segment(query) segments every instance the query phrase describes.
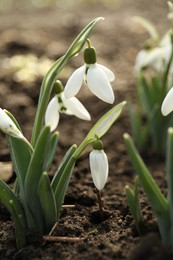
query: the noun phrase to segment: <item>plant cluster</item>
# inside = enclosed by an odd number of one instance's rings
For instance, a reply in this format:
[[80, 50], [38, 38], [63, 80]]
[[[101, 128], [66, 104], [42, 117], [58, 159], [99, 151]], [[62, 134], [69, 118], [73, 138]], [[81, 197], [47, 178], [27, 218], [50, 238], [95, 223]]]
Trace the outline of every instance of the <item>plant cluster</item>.
[[164, 117], [161, 112], [161, 105], [167, 92], [169, 91], [173, 84], [173, 30], [172, 3], [168, 2], [169, 9], [168, 16], [171, 22], [171, 28], [161, 37], [155, 26], [149, 21], [141, 17], [134, 17], [134, 20], [143, 26], [148, 31], [150, 38], [145, 42], [144, 47], [137, 55], [134, 69], [134, 73], [137, 78], [137, 101], [135, 105], [129, 105], [129, 111], [133, 135], [136, 145], [141, 152], [145, 151], [149, 143], [152, 149], [160, 156], [164, 156], [166, 149], [165, 140], [168, 127], [173, 126], [173, 119], [171, 115]]
[[[126, 132], [124, 135], [124, 139], [128, 153], [134, 167], [136, 175], [135, 184], [133, 191], [128, 185], [125, 187], [129, 208], [134, 218], [137, 230], [141, 234], [142, 217], [139, 196], [139, 185], [141, 185], [151, 205], [153, 213], [156, 216], [161, 238], [164, 244], [173, 252], [173, 126], [172, 128], [173, 118], [170, 113], [173, 111], [173, 89], [172, 84], [173, 74], [173, 46], [172, 27], [160, 41], [158, 35], [152, 25], [142, 18], [137, 18], [148, 30], [152, 37], [149, 43], [149, 47], [139, 53], [136, 60], [135, 69], [139, 72], [138, 77], [139, 81], [138, 92], [142, 108], [140, 109], [145, 110], [147, 120], [144, 131], [141, 136], [141, 132], [144, 126], [141, 123], [141, 114], [132, 115], [132, 125], [135, 131], [140, 130], [136, 135], [138, 141], [136, 142], [142, 149], [144, 144], [143, 134], [146, 135], [150, 134], [158, 155], [162, 154], [166, 154], [166, 167], [167, 187], [168, 191], [167, 196], [163, 194], [143, 160], [132, 139]], [[173, 4], [168, 1], [169, 12], [167, 17], [173, 21]], [[152, 79], [146, 79], [143, 71], [145, 67], [151, 70]], [[151, 43], [158, 41], [158, 46], [151, 49]]]
[[[92, 47], [88, 38], [96, 24], [104, 18], [97, 18], [86, 26], [76, 38], [65, 54], [56, 61], [44, 77], [41, 87], [39, 95], [38, 105], [32, 131], [32, 137], [30, 141], [26, 139], [18, 122], [10, 112], [4, 109], [0, 109], [0, 129], [6, 136], [13, 165], [16, 176], [15, 186], [11, 189], [3, 180], [0, 180], [0, 199], [10, 213], [15, 225], [15, 232], [17, 248], [19, 249], [23, 247], [27, 244], [27, 232], [31, 230], [36, 233], [43, 235], [49, 234], [52, 228], [59, 219], [61, 208], [74, 166], [77, 160], [88, 145], [92, 145], [93, 149], [89, 156], [89, 160], [93, 181], [98, 191], [98, 198], [100, 198], [100, 192], [104, 187], [106, 183], [109, 169], [107, 156], [103, 148], [103, 144], [100, 139], [118, 118], [122, 112], [125, 102], [120, 103], [112, 108], [99, 119], [86, 136], [79, 146], [74, 144], [69, 148], [54, 174], [53, 179], [49, 179], [49, 172], [56, 150], [59, 138], [59, 134], [56, 130], [60, 118], [60, 114], [74, 115], [83, 120], [90, 120], [91, 116], [83, 105], [75, 96], [81, 87], [83, 82], [87, 85], [94, 95], [106, 102], [112, 104], [114, 101], [114, 94], [110, 82], [114, 80], [114, 73], [106, 67], [96, 62], [96, 50]], [[85, 44], [88, 44], [84, 51], [84, 65], [76, 70], [70, 77], [65, 87], [58, 78], [59, 73], [69, 61], [73, 57], [81, 51]], [[50, 100], [52, 92], [56, 95]]]

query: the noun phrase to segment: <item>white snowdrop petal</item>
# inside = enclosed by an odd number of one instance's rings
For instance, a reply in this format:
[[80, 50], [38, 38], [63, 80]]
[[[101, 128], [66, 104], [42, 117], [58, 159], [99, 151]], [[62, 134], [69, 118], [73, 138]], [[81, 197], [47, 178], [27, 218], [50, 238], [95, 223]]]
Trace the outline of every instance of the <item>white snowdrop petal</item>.
[[114, 94], [110, 83], [106, 75], [106, 74], [98, 65], [94, 64], [95, 65], [90, 65], [90, 66], [87, 73], [87, 84], [92, 93], [102, 100], [108, 103], [112, 104], [114, 101]]
[[49, 103], [46, 110], [45, 117], [45, 125], [50, 125], [51, 131], [55, 130], [55, 129], [57, 126], [59, 122], [59, 107], [57, 97], [56, 95]]
[[68, 80], [66, 85], [64, 89], [64, 92], [65, 98], [70, 98], [76, 95], [79, 91], [82, 85], [82, 84], [84, 77], [86, 65], [83, 65], [83, 66], [75, 70]]
[[173, 87], [172, 87], [167, 94], [163, 102], [161, 107], [161, 111], [164, 116], [166, 116], [171, 112], [173, 111]]
[[89, 161], [91, 172], [92, 177], [94, 184], [98, 190], [102, 190], [104, 187], [106, 183], [108, 176], [108, 171], [109, 169], [107, 157], [104, 151], [102, 150], [94, 150], [90, 153], [89, 157]]
[[18, 138], [24, 138], [23, 134], [20, 131], [10, 117], [6, 114], [4, 110], [0, 108], [0, 129], [5, 133]]
[[91, 120], [91, 119], [90, 115], [86, 109], [82, 104], [76, 97], [71, 97], [73, 98], [66, 99], [62, 98], [64, 104], [67, 109], [66, 114], [70, 114], [70, 113], [81, 119], [86, 120]]
[[96, 64], [102, 69], [103, 69], [103, 70], [106, 74], [110, 82], [114, 81], [115, 80], [115, 76], [113, 72], [108, 68], [100, 64]]
[[146, 50], [142, 50], [137, 54], [136, 58], [134, 70], [136, 74], [137, 73], [140, 72], [141, 69], [145, 66], [146, 66], [144, 63], [144, 61], [147, 55], [148, 55], [148, 51]]
[[16, 126], [9, 116], [5, 113], [3, 109], [0, 108], [0, 127], [3, 129], [8, 129], [10, 126], [16, 128]]

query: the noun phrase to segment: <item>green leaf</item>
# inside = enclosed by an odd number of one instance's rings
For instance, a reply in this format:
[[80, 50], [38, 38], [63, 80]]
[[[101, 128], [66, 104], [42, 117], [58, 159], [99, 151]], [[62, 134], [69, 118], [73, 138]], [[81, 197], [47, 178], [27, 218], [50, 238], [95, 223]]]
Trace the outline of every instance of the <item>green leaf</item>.
[[125, 188], [127, 200], [131, 213], [135, 221], [135, 223], [138, 233], [141, 234], [141, 230], [142, 218], [140, 206], [139, 197], [139, 192], [138, 188], [139, 184], [138, 176], [136, 176], [135, 181], [134, 191], [133, 189], [132, 191], [128, 185], [127, 184]]
[[39, 138], [38, 139], [33, 153], [31, 159], [28, 169], [25, 181], [25, 194], [27, 202], [29, 208], [32, 213], [33, 218], [35, 219], [36, 225], [36, 226], [32, 228], [38, 228], [41, 233], [43, 230], [43, 222], [42, 217], [41, 206], [38, 194], [38, 185], [43, 172], [44, 172], [47, 164], [47, 154], [49, 153], [50, 137], [50, 128], [49, 126], [45, 126], [40, 134]]
[[93, 139], [97, 136], [99, 138], [101, 138], [109, 129], [113, 124], [119, 117], [126, 103], [126, 101], [124, 101], [114, 107], [101, 117], [97, 122], [92, 128], [88, 134], [85, 139]]
[[123, 101], [111, 109], [100, 118], [92, 128], [87, 135], [76, 151], [73, 156], [77, 159], [88, 144], [92, 143], [96, 138], [101, 138], [110, 128], [113, 124], [119, 117], [126, 103], [126, 101]]
[[33, 151], [33, 150], [30, 144], [23, 139], [19, 139], [11, 136], [7, 136], [11, 158], [13, 163], [14, 170], [17, 176], [19, 188], [20, 196], [23, 202], [24, 202], [24, 184], [26, 175]]
[[124, 140], [130, 157], [133, 165], [136, 171], [136, 173], [139, 177], [139, 180], [151, 204], [153, 212], [157, 217], [159, 228], [163, 240], [167, 245], [170, 241], [170, 218], [169, 213], [168, 202], [167, 200], [161, 192], [158, 186], [155, 181], [152, 177], [150, 173], [139, 154], [134, 145], [132, 140], [128, 134], [124, 134]]
[[61, 207], [64, 200], [65, 194], [69, 184], [70, 179], [72, 172], [74, 166], [76, 161], [73, 157], [74, 152], [77, 150], [77, 146], [75, 145], [74, 145], [70, 147], [70, 148], [67, 152], [62, 161], [58, 169], [55, 174], [53, 179], [51, 183], [52, 189], [54, 191], [57, 209], [57, 214], [59, 219], [60, 211]]
[[54, 83], [58, 76], [58, 75], [68, 61], [80, 51], [84, 45], [96, 24], [101, 20], [103, 20], [103, 18], [102, 17], [98, 17], [88, 24], [75, 39], [70, 47], [67, 51], [64, 56], [57, 60], [45, 76], [43, 80], [40, 93], [38, 106], [32, 134], [32, 143], [34, 147], [37, 140], [37, 139], [42, 128], [46, 109], [49, 101], [52, 90]]
[[156, 101], [156, 95], [157, 97], [156, 93], [153, 92], [152, 87], [147, 81], [145, 78], [146, 77], [141, 76], [139, 80], [139, 96], [141, 104], [143, 104], [145, 113], [149, 113], [151, 112]]
[[27, 224], [25, 214], [22, 203], [20, 201], [18, 198], [9, 187], [7, 184], [5, 184], [0, 178], [0, 199], [11, 215], [15, 224], [15, 231], [16, 243], [18, 250], [26, 245], [26, 238]]
[[49, 233], [55, 223], [56, 223], [57, 219], [57, 213], [55, 197], [51, 187], [49, 178], [47, 172], [44, 172], [41, 177], [39, 182], [38, 191], [39, 196], [41, 204], [43, 217], [44, 219], [44, 234], [45, 234]]
[[171, 235], [172, 233], [172, 247], [173, 249], [173, 128], [169, 128], [168, 130], [167, 147], [167, 155], [166, 160], [167, 158], [166, 167], [167, 171], [167, 176], [168, 194], [168, 200], [170, 211], [171, 226], [170, 229], [172, 230]]
[[142, 122], [142, 117], [141, 113], [137, 110], [134, 109], [130, 103], [128, 106], [128, 110], [130, 118], [130, 120], [133, 136], [137, 145], [137, 146], [140, 151], [144, 150], [145, 147], [149, 136], [150, 125], [148, 124], [145, 125], [143, 121]]
[[51, 166], [52, 165], [52, 161], [53, 161], [57, 146], [58, 142], [59, 134], [60, 133], [56, 132], [52, 135], [50, 142], [49, 155], [48, 153], [47, 160], [45, 170], [48, 171], [48, 170]]
[[61, 163], [58, 168], [54, 175], [54, 176], [51, 183], [52, 188], [55, 193], [58, 184], [66, 166], [68, 162], [74, 153], [76, 151], [77, 147], [76, 145], [72, 145], [66, 153], [64, 157], [61, 162]]
[[151, 22], [144, 18], [142, 17], [137, 16], [133, 17], [133, 19], [136, 23], [137, 22], [145, 28], [148, 32], [153, 40], [157, 43], [159, 43], [160, 38], [159, 34], [154, 26]]
[[59, 219], [60, 211], [61, 207], [64, 200], [65, 194], [67, 190], [69, 183], [72, 172], [75, 164], [76, 160], [72, 155], [65, 165], [65, 167], [62, 172], [56, 187], [55, 194], [55, 198], [57, 207], [57, 211], [58, 217]]

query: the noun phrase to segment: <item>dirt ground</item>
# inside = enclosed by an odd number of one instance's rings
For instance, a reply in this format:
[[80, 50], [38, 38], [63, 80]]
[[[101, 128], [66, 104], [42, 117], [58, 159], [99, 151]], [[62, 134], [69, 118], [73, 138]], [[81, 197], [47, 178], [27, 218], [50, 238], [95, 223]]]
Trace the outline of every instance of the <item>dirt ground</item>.
[[[132, 16], [142, 16], [151, 20], [162, 34], [166, 31], [170, 23], [166, 20], [167, 8], [167, 1], [161, 0], [114, 0], [110, 1], [87, 1], [83, 3], [79, 1], [62, 1], [60, 5], [42, 9], [20, 6], [1, 12], [0, 17], [0, 107], [8, 109], [17, 119], [22, 127], [25, 136], [30, 139], [31, 131], [37, 104], [39, 89], [43, 76], [43, 72], [50, 67], [50, 63], [63, 55], [75, 37], [86, 24], [96, 17], [102, 16], [106, 19], [99, 23], [92, 34], [91, 40], [92, 44], [96, 49], [99, 63], [107, 66], [114, 71], [116, 78], [112, 85], [115, 92], [117, 104], [124, 100], [130, 101], [135, 100], [136, 80], [134, 76], [133, 69], [136, 54], [142, 47], [147, 37], [146, 31], [132, 20]], [[31, 236], [29, 245], [19, 251], [16, 250], [14, 237], [13, 224], [6, 210], [1, 205], [0, 212], [0, 259], [45, 259], [49, 260], [58, 259], [92, 260], [97, 259], [103, 260], [110, 259], [165, 259], [172, 259], [170, 253], [161, 242], [156, 222], [146, 198], [141, 189], [140, 199], [143, 215], [143, 235], [139, 237], [127, 205], [124, 188], [126, 184], [132, 184], [134, 179], [133, 170], [128, 158], [122, 136], [126, 132], [131, 133], [127, 107], [117, 122], [103, 139], [105, 150], [109, 159], [110, 169], [108, 182], [102, 193], [105, 212], [104, 219], [100, 218], [98, 210], [97, 200], [88, 164], [88, 152], [84, 153], [77, 163], [74, 170], [67, 193], [64, 204], [71, 206], [62, 208], [61, 218], [52, 235], [80, 238], [77, 242], [44, 242], [38, 238]], [[83, 87], [78, 96], [89, 111], [92, 117], [92, 122], [85, 122], [73, 117], [62, 115], [58, 129], [60, 133], [60, 140], [51, 174], [69, 146], [74, 143], [79, 144], [96, 120], [102, 116], [110, 107], [92, 95], [87, 88]], [[5, 138], [1, 133], [0, 140], [0, 161], [4, 163], [0, 165], [0, 174], [10, 185], [14, 182], [14, 176], [11, 167], [9, 154]], [[165, 169], [165, 163], [157, 158], [148, 147], [148, 152], [152, 157], [145, 155], [145, 159], [160, 187], [166, 192]], [[17, 65], [17, 59], [10, 59], [20, 55], [31, 55], [36, 64], [35, 71], [31, 70], [18, 73]], [[83, 64], [82, 53], [72, 59], [66, 68], [61, 72], [60, 79], [65, 83], [72, 71]]]

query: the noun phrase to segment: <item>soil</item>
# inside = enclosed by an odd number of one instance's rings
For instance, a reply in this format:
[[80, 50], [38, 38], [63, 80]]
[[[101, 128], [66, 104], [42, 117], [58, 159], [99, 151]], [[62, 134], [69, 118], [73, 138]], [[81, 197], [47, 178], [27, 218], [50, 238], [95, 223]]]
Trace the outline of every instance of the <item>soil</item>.
[[[25, 137], [30, 138], [38, 97], [39, 89], [43, 76], [43, 71], [49, 66], [49, 62], [55, 60], [64, 53], [75, 37], [86, 24], [96, 17], [102, 16], [106, 19], [96, 27], [91, 38], [92, 43], [97, 50], [98, 62], [107, 66], [115, 72], [116, 78], [112, 85], [115, 92], [117, 104], [123, 100], [135, 101], [136, 80], [133, 73], [133, 68], [136, 54], [142, 47], [148, 36], [144, 29], [132, 21], [133, 16], [144, 16], [153, 22], [161, 33], [165, 33], [170, 23], [166, 20], [167, 6], [166, 1], [154, 0], [117, 0], [113, 1], [73, 1], [73, 5], [67, 1], [60, 1], [58, 5], [45, 8], [37, 8], [21, 5], [1, 11], [0, 20], [0, 106], [12, 112], [22, 127]], [[162, 243], [159, 236], [156, 220], [152, 213], [151, 208], [142, 190], [140, 190], [140, 199], [143, 216], [142, 236], [138, 235], [134, 222], [127, 205], [124, 186], [127, 184], [132, 185], [134, 181], [134, 173], [126, 151], [122, 135], [126, 132], [131, 133], [127, 107], [120, 118], [103, 139], [105, 150], [108, 156], [110, 168], [108, 183], [102, 193], [102, 198], [105, 212], [101, 215], [98, 208], [96, 192], [93, 185], [88, 164], [88, 151], [83, 154], [76, 164], [65, 199], [60, 220], [53, 231], [52, 236], [57, 237], [72, 237], [72, 240], [44, 242], [38, 235], [28, 234], [29, 245], [17, 252], [15, 245], [13, 223], [8, 213], [1, 204], [0, 213], [0, 259], [45, 259], [49, 260], [56, 259], [98, 259], [102, 260], [109, 259], [173, 259], [169, 251]], [[58, 129], [60, 133], [60, 139], [55, 160], [50, 174], [51, 176], [68, 147], [74, 143], [79, 144], [94, 123], [99, 118], [111, 107], [99, 100], [90, 93], [88, 89], [83, 87], [78, 96], [92, 116], [92, 122], [85, 122], [71, 116], [62, 115]], [[154, 177], [162, 190], [166, 193], [165, 162], [157, 158], [149, 146], [144, 156], [145, 160]], [[9, 154], [5, 138], [1, 133], [0, 156], [2, 177], [10, 186], [14, 181], [15, 177], [11, 167]], [[34, 71], [23, 71], [19, 75], [15, 66], [16, 59], [11, 59], [19, 55], [31, 55], [35, 56], [34, 61], [41, 64], [40, 68], [36, 67]], [[61, 74], [61, 80], [65, 83], [72, 71], [83, 63], [81, 55], [71, 60], [67, 67]]]

